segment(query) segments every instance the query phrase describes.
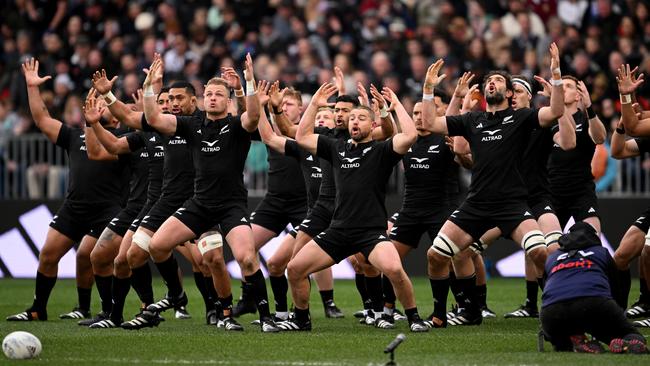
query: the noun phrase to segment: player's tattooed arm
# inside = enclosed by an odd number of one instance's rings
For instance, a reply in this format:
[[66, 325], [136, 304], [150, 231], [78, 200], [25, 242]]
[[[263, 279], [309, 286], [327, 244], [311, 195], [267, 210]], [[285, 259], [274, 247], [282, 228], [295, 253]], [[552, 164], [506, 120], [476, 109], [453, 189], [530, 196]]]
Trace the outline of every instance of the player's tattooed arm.
[[650, 136], [650, 119], [639, 119], [632, 105], [632, 96], [635, 91], [644, 81], [642, 73], [637, 77], [634, 76], [638, 68], [630, 69], [630, 64], [622, 64], [618, 70], [617, 81], [621, 102], [621, 121], [628, 135], [633, 136]]
[[92, 160], [116, 160], [117, 156], [109, 153], [101, 143], [94, 131], [95, 126], [101, 126], [100, 120], [105, 110], [104, 102], [97, 99], [96, 91], [92, 87], [88, 94], [83, 107], [83, 111], [84, 117], [88, 125], [85, 129], [85, 146], [86, 144], [88, 158]]
[[[246, 111], [241, 116], [241, 120], [242, 126], [246, 131], [251, 132], [255, 131], [257, 129], [260, 118], [260, 105], [258, 95], [255, 89], [254, 71], [252, 58], [249, 52], [246, 56], [244, 73], [244, 77], [246, 81], [247, 88], [246, 103]], [[252, 89], [254, 90], [247, 90]]]
[[434, 100], [434, 88], [443, 80], [446, 74], [438, 75], [444, 63], [443, 59], [439, 59], [428, 68], [425, 78], [423, 89], [422, 111], [423, 125], [430, 131], [435, 133], [444, 135], [448, 134], [447, 124], [445, 116], [438, 116]]
[[38, 77], [39, 63], [35, 58], [31, 58], [22, 63], [22, 68], [27, 86], [27, 90], [29, 106], [33, 118], [36, 125], [51, 142], [56, 143], [62, 126], [62, 122], [51, 117], [40, 93], [39, 87], [48, 80], [50, 80], [51, 76]]
[[296, 134], [296, 140], [300, 146], [307, 150], [312, 154], [316, 154], [318, 142], [318, 135], [314, 133], [315, 118], [318, 110], [321, 107], [330, 106], [332, 105], [326, 101], [337, 92], [336, 86], [330, 83], [326, 83], [321, 85], [312, 98], [300, 121]]
[[409, 148], [415, 143], [418, 134], [413, 120], [395, 94], [392, 90], [385, 86], [382, 91], [384, 99], [391, 101], [391, 105], [394, 105], [395, 112], [402, 128], [402, 132], [393, 137], [393, 150], [399, 154], [406, 154]]

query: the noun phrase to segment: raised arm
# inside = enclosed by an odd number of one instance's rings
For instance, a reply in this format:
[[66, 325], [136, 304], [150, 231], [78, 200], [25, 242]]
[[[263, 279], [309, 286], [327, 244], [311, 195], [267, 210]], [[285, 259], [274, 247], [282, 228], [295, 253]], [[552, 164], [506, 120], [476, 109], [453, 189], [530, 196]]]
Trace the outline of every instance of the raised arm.
[[269, 92], [269, 111], [272, 115], [276, 125], [281, 134], [293, 138], [295, 138], [298, 126], [290, 122], [288, 118], [283, 114], [282, 104], [287, 88], [280, 90], [279, 81], [275, 81], [272, 85]]
[[315, 117], [319, 108], [324, 106], [328, 106], [327, 100], [337, 91], [336, 87], [330, 83], [325, 83], [319, 88], [313, 96], [299, 123], [297, 132], [296, 133], [296, 140], [300, 146], [308, 151], [312, 154], [316, 154], [318, 142], [318, 135], [314, 133]]
[[611, 156], [616, 159], [622, 159], [634, 157], [640, 155], [640, 151], [637, 143], [635, 139], [626, 140], [625, 133], [625, 128], [620, 120], [617, 127], [612, 135], [611, 140]]
[[235, 97], [236, 99], [237, 113], [241, 115], [246, 111], [246, 99], [244, 90], [242, 86], [240, 77], [235, 70], [231, 67], [222, 67], [222, 72], [221, 77], [227, 81], [230, 88], [234, 90]]
[[337, 66], [335, 67], [334, 68], [334, 81], [338, 91], [338, 96], [341, 96], [346, 94], [345, 83], [345, 81], [343, 73], [341, 69]]
[[156, 102], [156, 96], [153, 89], [152, 83], [157, 74], [162, 66], [162, 62], [159, 58], [154, 60], [148, 72], [143, 85], [144, 92], [143, 96], [144, 114], [148, 124], [159, 132], [165, 135], [172, 135], [176, 132], [177, 124], [176, 116], [169, 114], [163, 114]]
[[637, 68], [630, 70], [629, 64], [624, 64], [619, 67], [618, 72], [617, 80], [621, 103], [621, 121], [624, 126], [627, 133], [631, 136], [650, 136], [650, 119], [643, 119], [639, 120], [632, 106], [633, 98], [633, 94], [638, 87], [644, 82], [644, 75], [642, 74], [635, 78], [634, 74]]
[[559, 118], [564, 114], [564, 91], [561, 76], [559, 50], [556, 44], [552, 43], [549, 49], [551, 60], [550, 67], [552, 76], [551, 85], [550, 106], [544, 107], [541, 108], [538, 113], [539, 124], [543, 127], [550, 127]]
[[55, 119], [51, 117], [40, 94], [39, 86], [51, 78], [51, 76], [38, 77], [39, 62], [33, 58], [29, 58], [22, 66], [27, 86], [28, 100], [31, 113], [36, 125], [51, 142], [56, 143], [62, 125], [61, 121]]
[[371, 94], [373, 98], [379, 109], [380, 113], [381, 125], [376, 127], [372, 131], [372, 135], [373, 139], [378, 141], [387, 139], [394, 135], [396, 129], [393, 123], [390, 112], [389, 113], [386, 101], [380, 92], [376, 88], [375, 86], [371, 84]]
[[246, 111], [241, 116], [241, 120], [242, 126], [246, 131], [251, 132], [255, 131], [257, 129], [260, 118], [260, 104], [256, 89], [254, 78], [252, 57], [251, 57], [249, 52], [246, 56], [244, 75], [246, 82]]
[[105, 112], [105, 106], [100, 106], [101, 102], [97, 100], [96, 91], [92, 88], [88, 94], [83, 109], [84, 117], [87, 123], [85, 130], [85, 146], [86, 144], [88, 158], [92, 160], [116, 160], [117, 156], [107, 151], [100, 142], [92, 127], [90, 126], [102, 126], [99, 122], [103, 113]]
[[443, 59], [439, 59], [428, 68], [423, 87], [423, 92], [422, 109], [423, 125], [430, 131], [439, 134], [447, 135], [448, 133], [445, 116], [438, 116], [434, 100], [434, 89], [445, 76], [445, 74], [438, 76], [439, 73], [444, 63]]
[[260, 109], [262, 112], [260, 115], [260, 120], [258, 126], [258, 130], [263, 143], [272, 149], [282, 154], [285, 154], [285, 149], [286, 137], [277, 135], [272, 126], [272, 122], [268, 120], [264, 112], [264, 108], [270, 100], [268, 93], [269, 91], [270, 85], [266, 80], [261, 80], [258, 84], [257, 90], [260, 103]]
[[92, 79], [93, 83], [93, 87], [103, 98], [112, 115], [122, 123], [132, 128], [138, 129], [142, 129], [141, 120], [143, 113], [134, 111], [122, 102], [116, 99], [111, 90], [118, 77], [116, 76], [109, 80], [107, 76], [106, 72], [103, 68], [101, 71], [96, 71], [93, 75]]
[[564, 115], [558, 119], [558, 132], [553, 135], [553, 141], [560, 146], [561, 149], [567, 151], [575, 148], [576, 144], [575, 123], [572, 116], [564, 116]]
[[454, 116], [460, 114], [463, 102], [466, 95], [468, 95], [470, 82], [472, 81], [475, 76], [472, 72], [465, 72], [458, 80], [457, 84], [445, 114], [447, 116]]
[[401, 126], [402, 132], [393, 137], [393, 150], [397, 153], [403, 155], [407, 153], [409, 148], [414, 144], [417, 138], [417, 131], [414, 123], [412, 119], [393, 91], [387, 87], [384, 87], [382, 91], [384, 98], [391, 101], [391, 105], [393, 105], [396, 114]]
[[606, 138], [607, 132], [604, 125], [592, 108], [592, 104], [591, 97], [583, 81], [578, 82], [578, 91], [588, 116], [589, 126], [588, 132], [592, 140], [595, 144], [600, 144], [604, 143]]

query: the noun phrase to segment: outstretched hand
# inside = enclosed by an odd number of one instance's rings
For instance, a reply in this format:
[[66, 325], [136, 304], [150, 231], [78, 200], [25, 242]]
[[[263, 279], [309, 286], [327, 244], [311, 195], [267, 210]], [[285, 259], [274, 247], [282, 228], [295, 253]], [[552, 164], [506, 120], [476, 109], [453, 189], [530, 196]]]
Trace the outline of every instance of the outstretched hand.
[[97, 98], [97, 91], [93, 88], [91, 88], [86, 98], [85, 103], [83, 107], [83, 112], [85, 120], [90, 124], [93, 124], [99, 122], [103, 113], [104, 113], [105, 107], [100, 107]]
[[23, 63], [22, 67], [26, 82], [28, 87], [37, 87], [41, 85], [52, 78], [48, 75], [43, 77], [38, 77], [39, 64], [38, 60], [33, 57]]

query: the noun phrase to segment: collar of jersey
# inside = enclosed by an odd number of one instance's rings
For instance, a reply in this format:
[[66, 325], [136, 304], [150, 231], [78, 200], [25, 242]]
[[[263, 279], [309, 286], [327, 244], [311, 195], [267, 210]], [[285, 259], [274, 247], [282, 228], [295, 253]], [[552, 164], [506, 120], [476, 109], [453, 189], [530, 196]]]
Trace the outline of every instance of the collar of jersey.
[[209, 126], [210, 125], [216, 125], [221, 124], [222, 121], [225, 121], [231, 117], [233, 116], [229, 113], [224, 117], [220, 119], [212, 120], [208, 119], [206, 114], [203, 120], [202, 126], [205, 127]]

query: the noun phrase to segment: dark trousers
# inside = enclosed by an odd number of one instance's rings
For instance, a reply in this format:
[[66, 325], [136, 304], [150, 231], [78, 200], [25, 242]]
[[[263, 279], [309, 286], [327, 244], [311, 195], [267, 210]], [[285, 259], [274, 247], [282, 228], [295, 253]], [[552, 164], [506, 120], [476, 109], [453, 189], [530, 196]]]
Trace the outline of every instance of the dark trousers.
[[630, 334], [640, 334], [630, 322], [625, 317], [624, 310], [619, 307], [614, 300], [601, 297], [583, 297], [552, 304], [542, 308], [540, 318], [543, 330], [547, 338], [553, 345], [556, 351], [572, 351], [570, 336], [587, 333], [592, 335], [598, 340], [607, 344], [614, 338], [621, 338]]

